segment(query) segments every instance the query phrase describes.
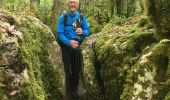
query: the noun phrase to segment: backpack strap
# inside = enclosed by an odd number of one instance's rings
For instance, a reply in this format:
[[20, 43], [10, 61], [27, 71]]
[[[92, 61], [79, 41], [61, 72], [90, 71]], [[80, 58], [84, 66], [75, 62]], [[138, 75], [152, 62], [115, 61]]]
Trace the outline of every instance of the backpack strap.
[[82, 24], [83, 19], [83, 15], [84, 16], [81, 12], [80, 15], [80, 20]]
[[67, 26], [67, 18], [68, 16], [66, 12], [64, 15], [64, 26]]
[[[67, 22], [67, 20], [68, 16], [66, 12], [63, 16], [64, 16], [64, 26], [72, 26], [73, 25], [68, 25]], [[80, 22], [82, 25], [83, 16], [84, 16], [81, 12], [80, 14]]]
[[82, 25], [83, 17], [84, 16], [81, 12], [80, 14], [80, 21], [79, 19], [80, 27]]

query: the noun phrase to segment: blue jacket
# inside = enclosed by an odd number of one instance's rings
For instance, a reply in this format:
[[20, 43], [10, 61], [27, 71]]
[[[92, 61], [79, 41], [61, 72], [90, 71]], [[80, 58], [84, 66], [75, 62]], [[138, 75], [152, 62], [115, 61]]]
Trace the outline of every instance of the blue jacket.
[[[57, 31], [58, 35], [57, 36], [59, 37], [57, 37], [59, 40], [60, 41], [65, 44], [65, 45], [70, 46], [70, 41], [72, 40], [76, 40], [77, 37], [76, 28], [72, 25], [74, 21], [75, 23], [76, 19], [80, 19], [80, 14], [81, 13], [77, 12], [72, 16], [71, 17], [70, 12], [67, 12], [67, 17], [68, 15], [67, 20], [67, 24], [70, 26], [64, 26], [64, 17], [62, 14], [59, 18], [59, 19]], [[82, 41], [85, 37], [89, 35], [90, 32], [88, 31], [90, 30], [89, 27], [89, 26], [85, 17], [83, 16], [81, 27], [83, 31], [82, 35], [80, 37], [80, 41]]]

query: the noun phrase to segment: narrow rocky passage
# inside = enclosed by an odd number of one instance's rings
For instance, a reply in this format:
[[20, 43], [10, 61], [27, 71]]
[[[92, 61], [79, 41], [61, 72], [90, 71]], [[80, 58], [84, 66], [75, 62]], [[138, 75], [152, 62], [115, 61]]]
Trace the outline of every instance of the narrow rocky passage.
[[[138, 16], [114, 23], [109, 23], [99, 33], [91, 35], [86, 39], [82, 45], [82, 49], [84, 66], [82, 70], [79, 88], [78, 92], [80, 96], [81, 100], [135, 100], [139, 99], [158, 100], [169, 100], [170, 88], [169, 76], [170, 74], [170, 42], [169, 37], [164, 38], [155, 36], [159, 32], [146, 16]], [[3, 100], [62, 100], [65, 96], [65, 92], [63, 64], [61, 58], [61, 54], [60, 47], [56, 41], [49, 27], [45, 25], [38, 19], [30, 15], [20, 14], [14, 14], [7, 11], [0, 10], [0, 82], [0, 97]], [[166, 32], [161, 29], [162, 33]]]

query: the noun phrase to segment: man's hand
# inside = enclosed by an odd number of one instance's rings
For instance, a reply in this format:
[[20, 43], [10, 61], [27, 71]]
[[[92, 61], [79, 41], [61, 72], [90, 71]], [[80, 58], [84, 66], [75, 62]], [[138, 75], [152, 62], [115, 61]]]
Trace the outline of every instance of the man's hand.
[[76, 32], [78, 35], [82, 35], [83, 31], [82, 32], [82, 28], [76, 28]]
[[74, 40], [71, 40], [70, 45], [71, 43], [72, 48], [76, 49], [79, 45], [78, 46], [78, 42]]

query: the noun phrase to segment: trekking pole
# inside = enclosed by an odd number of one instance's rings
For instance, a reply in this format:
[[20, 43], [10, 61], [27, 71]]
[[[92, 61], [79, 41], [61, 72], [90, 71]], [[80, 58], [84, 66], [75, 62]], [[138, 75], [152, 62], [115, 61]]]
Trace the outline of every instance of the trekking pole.
[[[79, 55], [80, 51], [80, 47], [78, 46], [76, 53], [77, 61], [77, 66], [78, 70], [77, 68], [78, 72], [79, 73], [80, 68], [79, 70], [80, 64], [80, 56]], [[76, 28], [81, 28], [80, 21], [78, 18], [76, 21]], [[77, 41], [80, 46], [80, 36], [81, 35], [77, 34]], [[79, 77], [79, 79], [80, 79], [80, 78]]]
[[[81, 60], [80, 56], [81, 58], [80, 51], [80, 47], [79, 45], [78, 48], [76, 50], [76, 56], [77, 60], [76, 58], [77, 71], [79, 76], [79, 83], [81, 79], [81, 61], [79, 60]], [[76, 28], [81, 28], [81, 21], [82, 20], [78, 19], [76, 21]], [[79, 44], [80, 45], [80, 43], [81, 39], [80, 41], [80, 36], [77, 32], [77, 37], [76, 38], [78, 39], [76, 39]], [[78, 85], [79, 89], [78, 87], [79, 90], [78, 93], [80, 96], [80, 93], [82, 97], [82, 95], [79, 88], [81, 88], [80, 83]]]
[[[79, 83], [78, 87], [79, 85], [80, 90], [79, 88], [79, 95], [83, 97], [84, 97], [84, 90], [82, 90], [83, 88], [81, 90], [81, 88], [83, 85], [84, 89], [86, 87], [84, 81], [83, 77], [84, 79], [82, 68], [82, 58], [83, 60], [82, 54], [80, 50], [80, 46], [79, 46], [78, 47], [76, 50], [76, 56], [77, 60], [76, 58], [77, 71], [79, 75], [79, 82], [80, 82], [81, 82], [81, 85], [82, 85], [81, 87], [80, 84], [80, 83]], [[77, 19], [75, 24], [75, 28], [81, 28], [81, 20], [79, 19]], [[81, 35], [77, 33], [76, 41], [80, 44], [78, 45], [80, 45], [81, 39], [80, 41], [81, 38], [80, 37]]]

